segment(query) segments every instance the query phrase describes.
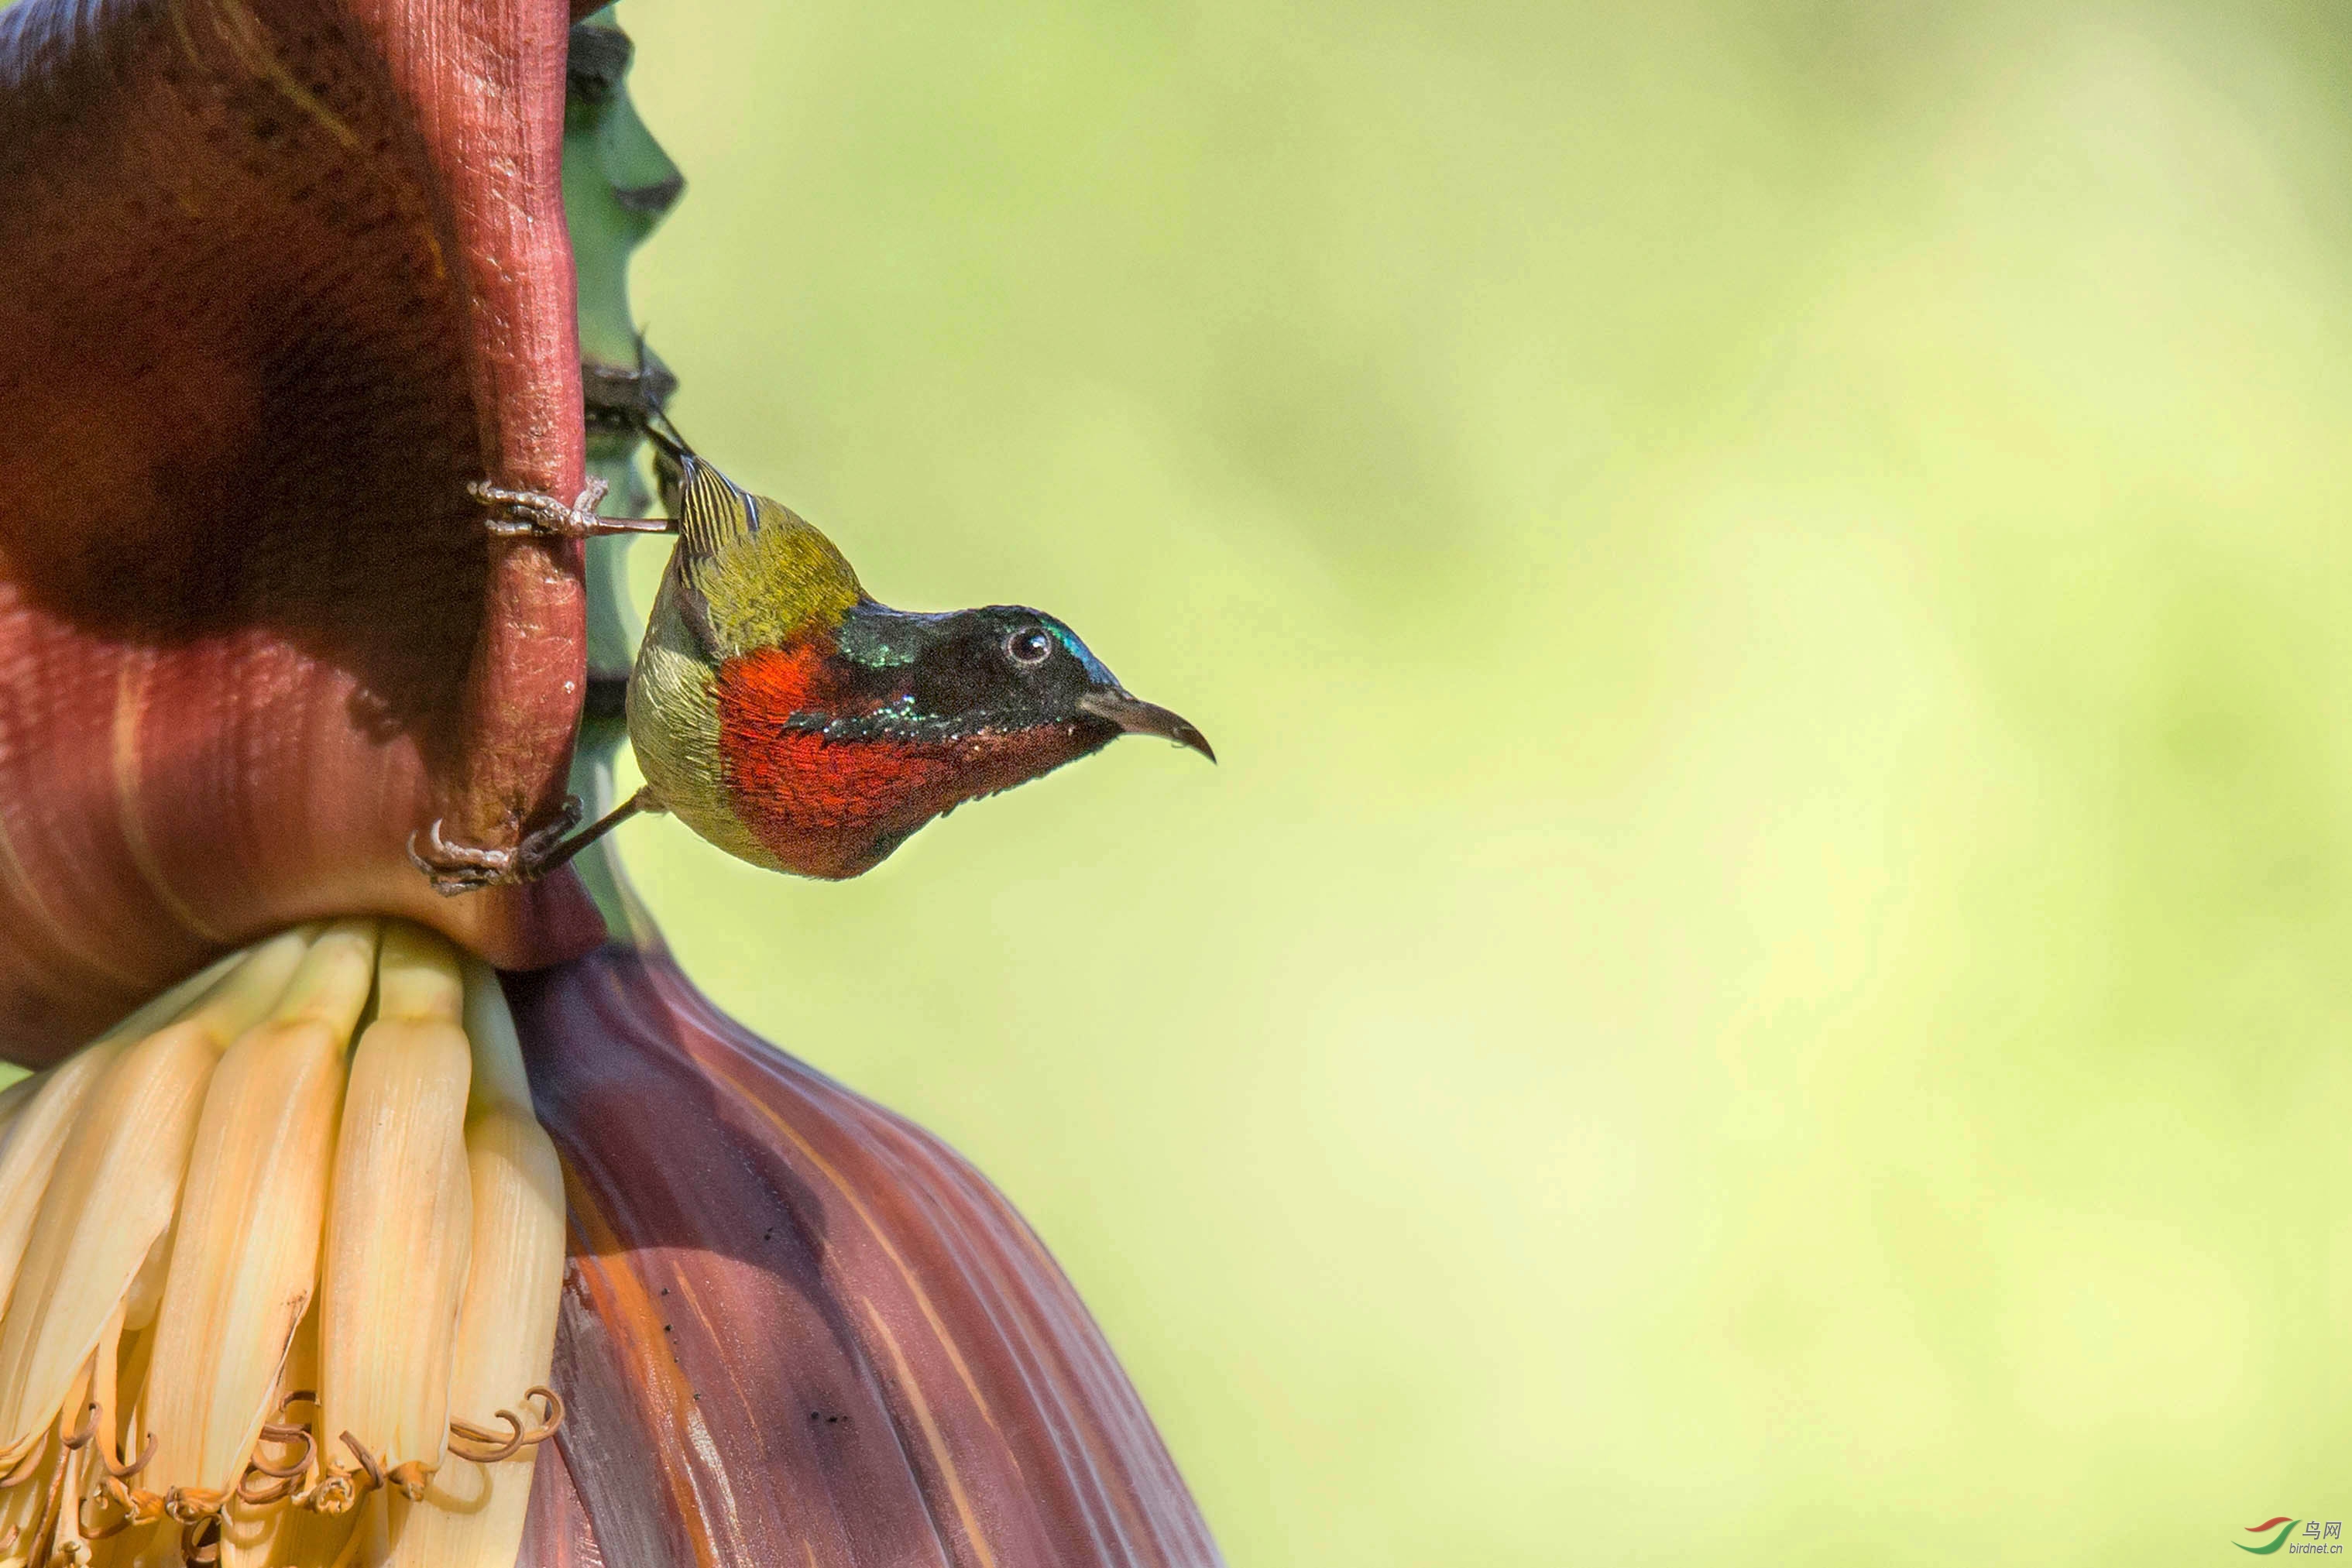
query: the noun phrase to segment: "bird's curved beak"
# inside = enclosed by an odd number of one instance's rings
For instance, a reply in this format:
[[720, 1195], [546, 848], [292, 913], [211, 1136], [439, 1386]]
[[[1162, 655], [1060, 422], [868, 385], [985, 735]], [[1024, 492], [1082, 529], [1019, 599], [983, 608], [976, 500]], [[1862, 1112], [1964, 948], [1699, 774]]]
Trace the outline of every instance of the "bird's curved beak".
[[1216, 759], [1213, 747], [1199, 729], [1171, 710], [1140, 700], [1120, 687], [1087, 692], [1076, 704], [1081, 712], [1113, 724], [1125, 733], [1159, 736], [1192, 749], [1214, 763]]

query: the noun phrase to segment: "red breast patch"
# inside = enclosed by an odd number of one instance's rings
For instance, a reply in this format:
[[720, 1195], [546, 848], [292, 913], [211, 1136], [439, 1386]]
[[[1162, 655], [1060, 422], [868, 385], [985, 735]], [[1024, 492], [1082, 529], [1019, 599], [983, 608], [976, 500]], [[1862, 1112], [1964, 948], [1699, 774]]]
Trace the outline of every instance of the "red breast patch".
[[723, 783], [743, 824], [787, 869], [809, 876], [840, 878], [856, 875], [880, 861], [907, 835], [951, 805], [1025, 781], [1076, 756], [1081, 748], [1076, 725], [1052, 725], [1006, 733], [982, 732], [952, 742], [915, 742], [885, 738], [832, 739], [789, 723], [795, 715], [842, 716], [829, 706], [840, 688], [830, 674], [831, 649], [803, 643], [745, 654], [722, 665], [716, 682]]

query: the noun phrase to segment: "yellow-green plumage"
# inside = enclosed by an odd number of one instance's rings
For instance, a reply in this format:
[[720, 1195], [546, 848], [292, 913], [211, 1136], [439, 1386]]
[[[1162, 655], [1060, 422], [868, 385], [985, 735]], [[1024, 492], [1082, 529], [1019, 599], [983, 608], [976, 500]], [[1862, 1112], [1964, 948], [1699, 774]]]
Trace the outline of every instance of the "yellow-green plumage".
[[716, 676], [726, 660], [835, 625], [865, 596], [850, 564], [821, 532], [779, 503], [744, 492], [707, 464], [681, 454], [677, 515], [680, 538], [664, 575], [626, 695], [630, 740], [647, 784], [659, 804], [721, 850], [770, 870], [787, 869], [752, 835], [729, 803], [723, 780]]
[[706, 607], [713, 659], [717, 662], [835, 625], [865, 595], [848, 561], [820, 531], [786, 507], [740, 489], [709, 465], [688, 456], [680, 486], [679, 543], [671, 568]]

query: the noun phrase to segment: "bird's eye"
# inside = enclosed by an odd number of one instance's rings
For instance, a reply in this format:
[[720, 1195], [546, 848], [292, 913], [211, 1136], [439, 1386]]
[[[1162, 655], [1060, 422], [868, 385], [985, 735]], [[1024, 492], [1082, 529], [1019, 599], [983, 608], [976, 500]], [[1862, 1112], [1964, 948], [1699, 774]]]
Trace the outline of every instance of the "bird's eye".
[[1043, 628], [1028, 627], [1013, 632], [1007, 638], [1004, 645], [1007, 656], [1017, 665], [1031, 667], [1041, 665], [1050, 657], [1053, 650], [1052, 639]]

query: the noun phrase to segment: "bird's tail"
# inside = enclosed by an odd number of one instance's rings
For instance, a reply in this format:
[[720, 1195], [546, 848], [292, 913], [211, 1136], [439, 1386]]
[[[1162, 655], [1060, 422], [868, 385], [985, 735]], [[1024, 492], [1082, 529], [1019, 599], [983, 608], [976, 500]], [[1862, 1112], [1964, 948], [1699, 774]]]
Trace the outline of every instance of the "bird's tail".
[[704, 559], [721, 551], [729, 541], [758, 529], [763, 506], [781, 511], [740, 488], [712, 464], [698, 455], [679, 433], [665, 410], [657, 405], [646, 408], [640, 426], [654, 448], [653, 468], [665, 514], [677, 522], [685, 558]]
[[653, 408], [647, 411], [642, 423], [643, 432], [655, 449], [653, 465], [658, 491], [666, 513], [674, 517], [679, 516], [681, 496], [701, 461], [677, 430], [664, 409]]

